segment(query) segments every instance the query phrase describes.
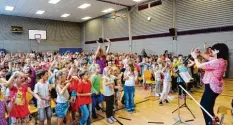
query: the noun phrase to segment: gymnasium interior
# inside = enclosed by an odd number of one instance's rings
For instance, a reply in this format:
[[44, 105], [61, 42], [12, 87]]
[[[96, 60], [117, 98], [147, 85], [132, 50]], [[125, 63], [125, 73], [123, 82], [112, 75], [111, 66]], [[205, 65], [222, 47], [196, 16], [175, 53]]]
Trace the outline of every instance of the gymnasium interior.
[[[0, 0], [0, 48], [1, 64], [6, 58], [2, 54], [14, 55], [20, 59], [22, 56], [16, 55], [24, 54], [29, 58], [27, 55], [38, 53], [60, 53], [58, 57], [68, 53], [74, 54], [73, 58], [67, 62], [77, 60], [81, 57], [91, 59], [100, 48], [104, 51], [108, 50], [109, 54], [107, 57], [120, 58], [124, 59], [128, 55], [135, 55], [150, 59], [154, 58], [156, 54], [159, 58], [166, 52], [173, 57], [181, 54], [187, 58], [193, 48], [198, 48], [202, 52], [207, 52], [207, 48], [219, 43], [224, 44], [228, 47], [228, 55], [227, 65], [223, 79], [224, 80], [222, 91], [216, 99], [214, 107], [214, 114], [219, 117], [220, 122], [214, 125], [233, 125], [232, 109], [233, 91], [233, 0]], [[152, 82], [144, 84], [144, 76], [139, 76], [138, 80], [135, 84], [135, 91], [134, 95], [135, 111], [133, 114], [126, 111], [126, 106], [121, 103], [121, 99], [125, 96], [123, 92], [119, 93], [118, 105], [114, 106], [113, 113], [117, 121], [112, 125], [156, 125], [160, 124], [167, 125], [183, 124], [194, 125], [206, 125], [200, 105], [201, 99], [205, 90], [205, 86], [201, 79], [196, 81], [199, 86], [186, 93], [185, 99], [180, 99], [178, 95], [178, 91], [170, 91], [167, 98], [170, 102], [167, 104], [159, 105], [160, 97], [155, 96], [155, 82], [151, 78]], [[91, 118], [91, 125], [109, 125], [106, 118], [105, 101], [103, 109], [97, 111], [97, 118]], [[30, 119], [28, 123], [30, 125], [40, 124], [38, 117], [39, 109], [31, 104], [33, 96], [29, 102]], [[56, 106], [56, 100], [51, 103], [52, 112], [51, 125], [57, 125]], [[77, 111], [74, 122], [69, 123], [73, 125], [84, 125], [79, 123], [82, 113]], [[101, 82], [101, 93], [104, 93], [104, 88]], [[47, 120], [43, 124], [48, 125]], [[62, 122], [66, 125], [66, 119]], [[14, 62], [14, 59], [7, 62]], [[179, 106], [183, 106], [177, 110], [176, 110]]]

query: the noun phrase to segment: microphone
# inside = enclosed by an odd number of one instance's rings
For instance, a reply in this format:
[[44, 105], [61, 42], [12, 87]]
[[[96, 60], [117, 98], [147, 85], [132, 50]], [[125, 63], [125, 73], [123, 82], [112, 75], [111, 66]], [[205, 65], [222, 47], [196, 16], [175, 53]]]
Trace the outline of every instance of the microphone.
[[191, 54], [190, 53], [184, 61], [183, 64], [187, 64], [189, 59], [191, 58]]

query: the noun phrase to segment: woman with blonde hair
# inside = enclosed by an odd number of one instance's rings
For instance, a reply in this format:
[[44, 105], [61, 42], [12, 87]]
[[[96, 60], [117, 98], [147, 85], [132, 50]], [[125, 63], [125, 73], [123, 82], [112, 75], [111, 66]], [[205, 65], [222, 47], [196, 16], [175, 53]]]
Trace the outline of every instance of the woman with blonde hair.
[[101, 44], [99, 44], [104, 42], [104, 41], [101, 37], [98, 42], [97, 40], [97, 42], [99, 45], [97, 50], [95, 54], [95, 57], [94, 58], [96, 59], [96, 63], [99, 64], [100, 68], [101, 69], [100, 74], [103, 74], [103, 71], [106, 66], [106, 56], [105, 55], [109, 53], [111, 42], [109, 39], [105, 39], [108, 41], [108, 46], [105, 53], [104, 54], [102, 47], [101, 49]]

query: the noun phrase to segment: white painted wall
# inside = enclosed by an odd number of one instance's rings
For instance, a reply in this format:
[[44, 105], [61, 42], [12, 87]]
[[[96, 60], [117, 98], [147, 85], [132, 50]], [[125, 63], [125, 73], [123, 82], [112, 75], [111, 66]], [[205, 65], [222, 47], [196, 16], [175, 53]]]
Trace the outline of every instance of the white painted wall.
[[223, 43], [227, 44], [230, 50], [234, 49], [233, 48], [233, 32], [221, 32], [217, 33], [213, 33], [201, 34], [192, 35], [178, 36], [178, 40], [176, 41], [177, 49], [177, 54], [188, 54], [191, 50], [191, 48], [199, 47], [204, 50], [204, 43], [207, 42], [207, 46], [211, 46], [215, 44], [216, 43]]

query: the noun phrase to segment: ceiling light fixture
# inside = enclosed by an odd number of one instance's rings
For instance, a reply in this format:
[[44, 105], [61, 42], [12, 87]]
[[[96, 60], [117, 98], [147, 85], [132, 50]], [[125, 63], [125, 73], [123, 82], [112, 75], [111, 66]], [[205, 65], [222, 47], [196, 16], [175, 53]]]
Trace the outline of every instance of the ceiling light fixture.
[[114, 10], [113, 8], [108, 8], [110, 9], [106, 9], [101, 12], [108, 13]]
[[69, 14], [65, 14], [61, 15], [61, 17], [67, 17], [71, 15]]
[[49, 2], [48, 3], [52, 4], [56, 4], [61, 0], [49, 0]]
[[35, 13], [38, 14], [42, 14], [46, 11], [42, 10], [39, 10]]
[[141, 2], [143, 0], [132, 0], [135, 2]]
[[83, 4], [77, 8], [84, 9], [91, 6], [91, 4], [83, 3], [85, 4]]
[[88, 17], [83, 17], [82, 20], [87, 20], [92, 18], [90, 17], [86, 16]]
[[5, 10], [9, 11], [13, 11], [14, 9], [14, 7], [12, 6], [7, 6], [6, 5]]

